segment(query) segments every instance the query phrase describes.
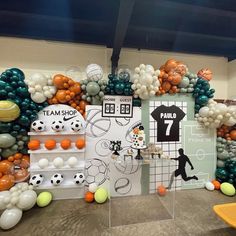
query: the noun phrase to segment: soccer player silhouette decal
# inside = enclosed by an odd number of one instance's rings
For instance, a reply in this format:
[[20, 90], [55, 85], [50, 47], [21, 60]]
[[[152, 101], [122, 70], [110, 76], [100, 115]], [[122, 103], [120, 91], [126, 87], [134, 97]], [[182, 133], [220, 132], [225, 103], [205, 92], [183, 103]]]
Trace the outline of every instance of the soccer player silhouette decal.
[[184, 153], [184, 151], [181, 147], [178, 151], [179, 153], [179, 157], [175, 158], [171, 158], [171, 160], [175, 160], [178, 161], [178, 168], [172, 173], [170, 181], [168, 188], [169, 189], [171, 189], [172, 184], [174, 180], [174, 177], [176, 177], [180, 175], [184, 181], [188, 181], [192, 179], [198, 180], [198, 177], [194, 175], [195, 176], [187, 176], [185, 168], [186, 168], [186, 164], [187, 162], [190, 166], [192, 171], [194, 168], [191, 162], [188, 157]]

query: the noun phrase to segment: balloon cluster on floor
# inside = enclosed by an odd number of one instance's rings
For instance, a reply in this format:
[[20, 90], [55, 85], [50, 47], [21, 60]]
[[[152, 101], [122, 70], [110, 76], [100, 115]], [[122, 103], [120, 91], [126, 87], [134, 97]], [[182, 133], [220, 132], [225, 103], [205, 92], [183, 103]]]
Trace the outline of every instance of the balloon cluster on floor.
[[46, 192], [40, 193], [38, 197], [36, 193], [33, 189], [33, 185], [28, 185], [28, 183], [18, 183], [13, 187], [9, 188], [11, 189], [7, 191], [1, 191], [0, 194], [0, 210], [4, 210], [0, 218], [0, 228], [7, 230], [13, 227], [17, 224], [18, 224], [22, 217], [24, 211], [30, 210], [33, 206], [37, 203], [39, 207], [44, 207], [48, 205], [51, 201], [52, 199], [52, 195], [48, 192]]

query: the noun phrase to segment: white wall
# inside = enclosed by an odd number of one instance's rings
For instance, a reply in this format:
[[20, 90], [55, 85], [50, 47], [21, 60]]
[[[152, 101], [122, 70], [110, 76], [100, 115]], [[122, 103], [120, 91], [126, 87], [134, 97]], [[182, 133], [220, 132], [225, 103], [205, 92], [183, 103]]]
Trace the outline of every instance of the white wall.
[[[106, 74], [110, 72], [111, 65], [110, 61], [112, 50], [101, 46], [95, 46], [80, 44], [57, 42], [52, 42], [41, 40], [35, 40], [14, 38], [0, 37], [0, 72], [11, 67], [18, 67], [22, 69], [27, 76], [35, 72], [39, 71], [51, 74], [60, 73], [65, 73], [68, 68], [72, 66], [77, 66], [83, 71], [88, 64], [93, 63], [101, 64]], [[197, 55], [174, 53], [144, 50], [122, 49], [120, 57], [120, 64], [126, 64], [132, 69], [141, 63], [152, 64], [155, 68], [159, 68], [168, 59], [173, 58], [180, 60], [187, 64], [190, 70], [195, 73], [202, 68], [210, 68], [213, 72], [214, 77], [211, 83], [212, 86], [216, 91], [215, 97], [221, 99], [229, 98], [228, 93], [229, 86], [228, 85], [228, 63], [226, 58]]]
[[228, 74], [228, 79], [229, 77], [228, 84], [228, 97], [231, 99], [236, 99], [236, 60], [234, 60], [230, 62], [229, 63], [228, 69], [229, 67]]

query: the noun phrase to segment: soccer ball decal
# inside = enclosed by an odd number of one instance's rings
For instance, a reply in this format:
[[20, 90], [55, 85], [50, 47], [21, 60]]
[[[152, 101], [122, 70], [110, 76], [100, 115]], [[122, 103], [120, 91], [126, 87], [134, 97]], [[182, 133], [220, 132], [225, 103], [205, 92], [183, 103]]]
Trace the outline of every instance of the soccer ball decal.
[[64, 130], [64, 125], [63, 121], [59, 120], [60, 121], [53, 121], [51, 127], [54, 131], [59, 132]]
[[36, 174], [32, 176], [31, 177], [29, 181], [29, 184], [34, 186], [35, 187], [36, 187], [42, 184], [42, 183], [44, 179], [44, 177], [40, 174]]
[[45, 126], [44, 122], [40, 120], [38, 120], [34, 121], [31, 125], [31, 129], [35, 132], [41, 132], [45, 130]]
[[72, 121], [71, 124], [71, 128], [74, 132], [78, 132], [79, 131], [83, 128], [82, 123], [78, 120], [74, 120], [76, 121]]
[[86, 160], [85, 169], [85, 175], [86, 185], [88, 186], [93, 183], [96, 183], [98, 186], [102, 184], [108, 179], [109, 179], [108, 175], [109, 171], [107, 164], [103, 161], [99, 159], [94, 158], [87, 161]]
[[63, 182], [64, 178], [62, 174], [58, 173], [54, 174], [51, 178], [51, 184], [55, 185], [53, 186], [58, 186], [59, 185]]
[[73, 179], [75, 183], [76, 184], [80, 184], [84, 183], [85, 179], [85, 177], [83, 173], [77, 173], [74, 175], [74, 179]]

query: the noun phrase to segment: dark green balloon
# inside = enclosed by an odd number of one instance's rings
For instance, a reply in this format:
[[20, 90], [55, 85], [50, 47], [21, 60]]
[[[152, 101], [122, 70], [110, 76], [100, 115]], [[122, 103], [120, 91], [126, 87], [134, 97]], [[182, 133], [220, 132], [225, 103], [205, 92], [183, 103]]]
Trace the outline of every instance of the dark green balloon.
[[3, 100], [7, 98], [7, 91], [6, 91], [2, 89], [1, 91], [0, 89], [0, 100]]
[[18, 123], [23, 126], [26, 127], [30, 125], [30, 121], [28, 117], [23, 115], [18, 119]]
[[0, 133], [9, 133], [11, 129], [11, 123], [8, 123], [0, 122]]
[[116, 94], [120, 95], [123, 94], [124, 89], [125, 87], [124, 83], [120, 82], [115, 85], [115, 90]]
[[217, 168], [215, 173], [216, 177], [220, 179], [225, 180], [228, 178], [228, 174], [226, 170], [223, 168]]
[[24, 78], [24, 74], [23, 71], [17, 68], [10, 68], [12, 69], [8, 69], [15, 75], [16, 75], [20, 76]]
[[29, 97], [29, 93], [27, 89], [28, 88], [20, 87], [18, 89], [17, 87], [16, 93], [17, 91], [17, 95], [24, 98], [25, 97]]
[[0, 81], [0, 90], [3, 89], [4, 90], [7, 85], [7, 83], [1, 80]]

